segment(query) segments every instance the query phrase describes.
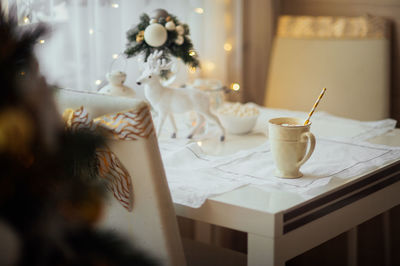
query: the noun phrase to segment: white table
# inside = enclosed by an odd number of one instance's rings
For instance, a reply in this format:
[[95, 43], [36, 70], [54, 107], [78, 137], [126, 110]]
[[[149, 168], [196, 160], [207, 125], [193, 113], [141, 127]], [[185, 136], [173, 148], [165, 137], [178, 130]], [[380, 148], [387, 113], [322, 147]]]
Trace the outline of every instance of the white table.
[[[351, 229], [365, 221], [392, 208], [400, 203], [400, 181], [400, 159], [382, 166], [364, 175], [355, 177], [341, 182], [332, 183], [320, 188], [319, 195], [309, 200], [292, 193], [279, 191], [266, 191], [248, 186], [217, 196], [208, 199], [203, 206], [197, 209], [175, 204], [177, 215], [211, 224], [246, 232], [248, 236], [248, 265], [284, 265], [286, 261], [338, 235]], [[252, 136], [228, 136], [225, 144], [217, 152], [222, 154], [230, 153], [243, 148], [248, 148], [258, 145], [266, 140], [265, 136], [256, 134]], [[369, 140], [371, 143], [400, 146], [400, 130], [396, 129], [383, 135]], [[213, 152], [218, 144], [210, 140], [203, 142], [203, 148]], [[332, 128], [319, 129], [321, 134], [332, 134]]]

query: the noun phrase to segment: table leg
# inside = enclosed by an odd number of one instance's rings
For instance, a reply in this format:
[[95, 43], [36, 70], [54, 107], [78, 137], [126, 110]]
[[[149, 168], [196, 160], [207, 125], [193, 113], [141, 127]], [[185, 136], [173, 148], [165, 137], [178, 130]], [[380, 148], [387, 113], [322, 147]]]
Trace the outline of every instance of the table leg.
[[278, 252], [279, 251], [276, 247], [276, 241], [274, 238], [270, 238], [254, 234], [248, 233], [248, 247], [247, 266], [285, 266], [285, 261], [280, 258]]

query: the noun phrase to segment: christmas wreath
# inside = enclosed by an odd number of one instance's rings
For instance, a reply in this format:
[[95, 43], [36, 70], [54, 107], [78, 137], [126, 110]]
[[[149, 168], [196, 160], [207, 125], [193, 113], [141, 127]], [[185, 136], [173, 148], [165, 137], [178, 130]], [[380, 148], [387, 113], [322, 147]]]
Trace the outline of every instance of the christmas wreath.
[[151, 18], [147, 13], [140, 16], [140, 23], [128, 31], [127, 34], [128, 44], [125, 53], [128, 58], [135, 56], [143, 52], [146, 62], [149, 55], [155, 51], [162, 50], [164, 59], [170, 60], [170, 55], [182, 59], [183, 62], [191, 67], [199, 67], [199, 61], [191, 40], [189, 37], [190, 34], [188, 25], [182, 23], [173, 15], [162, 9], [156, 9]]

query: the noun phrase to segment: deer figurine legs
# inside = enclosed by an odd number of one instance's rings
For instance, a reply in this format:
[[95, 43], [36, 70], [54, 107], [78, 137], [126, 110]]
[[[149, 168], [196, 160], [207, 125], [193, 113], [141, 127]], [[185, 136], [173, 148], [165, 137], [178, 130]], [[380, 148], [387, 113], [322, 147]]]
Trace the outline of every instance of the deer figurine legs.
[[[196, 125], [188, 136], [187, 138], [191, 139], [194, 135], [198, 133], [201, 128], [205, 126], [205, 117], [209, 120], [214, 121], [219, 128], [221, 132], [220, 141], [224, 141], [225, 139], [225, 131], [219, 120], [217, 116], [216, 116], [210, 112], [205, 112], [203, 113], [196, 113]], [[156, 133], [159, 138], [163, 126], [165, 122], [167, 117], [170, 119], [173, 130], [171, 137], [176, 139], [177, 133], [177, 128], [176, 123], [174, 117], [172, 113], [166, 114], [165, 114], [161, 112], [159, 114]]]
[[169, 117], [173, 128], [173, 132], [171, 136], [172, 138], [176, 138], [177, 130], [176, 122], [175, 121], [174, 117], [170, 112]]
[[218, 126], [221, 132], [222, 133], [220, 137], [220, 141], [224, 141], [225, 139], [225, 130], [221, 123], [220, 124], [219, 118], [210, 111], [202, 113], [208, 119], [215, 122], [217, 126]]
[[195, 134], [197, 134], [200, 129], [205, 125], [205, 120], [204, 116], [198, 113], [196, 113], [196, 125], [189, 135], [188, 136], [187, 138], [191, 139]]
[[157, 127], [156, 132], [157, 137], [160, 137], [161, 131], [167, 117], [167, 115], [163, 113], [159, 112], [158, 117]]
[[175, 120], [172, 113], [166, 114], [160, 112], [159, 115], [158, 120], [156, 133], [157, 137], [159, 137], [161, 133], [161, 131], [165, 122], [167, 117], [169, 117], [170, 120], [173, 128], [173, 133], [171, 134], [171, 138], [176, 138], [177, 130], [177, 128]]
[[196, 113], [197, 117], [196, 126], [192, 131], [188, 137], [189, 139], [193, 137], [196, 133], [197, 134], [200, 129], [204, 126], [205, 126], [205, 117], [209, 120], [210, 120], [216, 123], [216, 124], [219, 128], [221, 132], [220, 141], [224, 141], [225, 139], [225, 130], [219, 120], [217, 116], [210, 112], [203, 112], [201, 113]]

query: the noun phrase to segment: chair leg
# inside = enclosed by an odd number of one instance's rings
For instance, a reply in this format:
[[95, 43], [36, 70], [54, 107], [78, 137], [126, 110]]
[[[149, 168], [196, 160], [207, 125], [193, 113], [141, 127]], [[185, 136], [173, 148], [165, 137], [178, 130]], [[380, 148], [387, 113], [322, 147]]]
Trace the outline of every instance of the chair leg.
[[358, 248], [357, 244], [358, 236], [358, 230], [357, 226], [351, 229], [346, 233], [347, 237], [347, 265], [350, 266], [357, 266], [357, 258]]
[[205, 223], [197, 221], [195, 221], [194, 235], [195, 237], [193, 238], [197, 241], [207, 244], [211, 244], [212, 242], [212, 225]]
[[383, 242], [384, 248], [384, 253], [385, 251], [384, 257], [385, 263], [384, 265], [388, 266], [392, 265], [391, 262], [391, 243], [390, 224], [390, 211], [387, 211], [382, 214], [383, 239], [384, 243]]

